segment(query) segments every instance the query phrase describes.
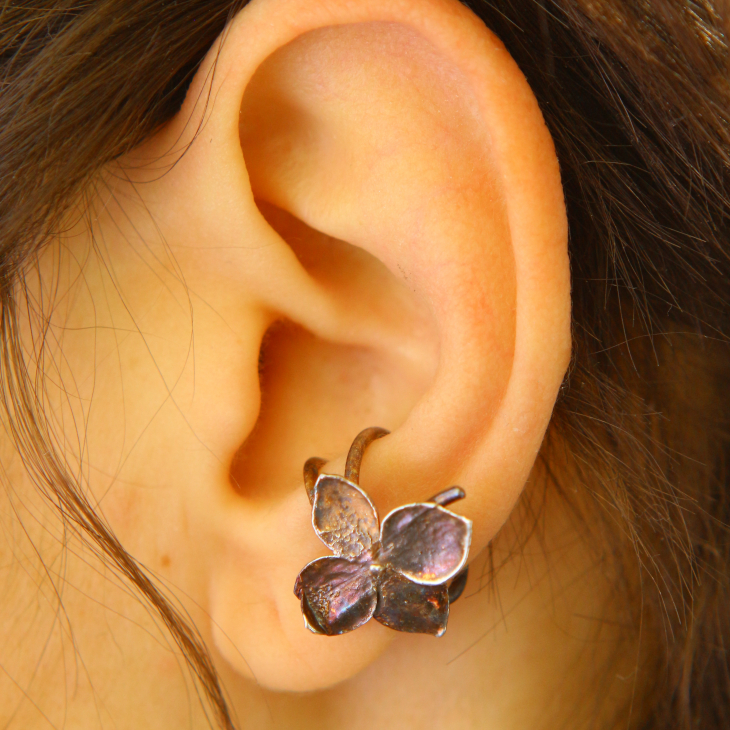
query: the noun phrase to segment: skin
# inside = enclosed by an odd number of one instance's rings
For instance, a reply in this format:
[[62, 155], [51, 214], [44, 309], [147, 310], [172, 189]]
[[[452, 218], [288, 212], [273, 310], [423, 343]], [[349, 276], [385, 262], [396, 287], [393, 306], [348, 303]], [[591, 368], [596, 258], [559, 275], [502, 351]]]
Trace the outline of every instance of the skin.
[[[46, 368], [47, 406], [68, 458], [84, 474], [84, 487], [128, 550], [159, 577], [200, 628], [244, 728], [475, 727], [588, 727], [608, 720], [633, 689], [632, 668], [615, 659], [621, 633], [602, 619], [614, 611], [602, 556], [553, 498], [541, 506], [539, 530], [517, 503], [539, 493], [546, 476], [534, 465], [570, 355], [570, 288], [565, 211], [555, 153], [532, 92], [499, 41], [464, 7], [450, 0], [254, 0], [234, 21], [222, 46], [212, 49], [177, 117], [134, 154], [110, 168], [70, 218], [68, 232], [48, 244], [27, 280], [31, 308], [42, 302], [53, 332], [39, 364], [40, 321], [31, 311], [21, 323], [30, 368]], [[159, 624], [75, 535], [62, 550], [60, 522], [39, 496], [7, 437], [1, 451], [9, 484], [2, 507], [5, 540], [0, 545], [7, 589], [0, 600], [4, 676], [0, 674], [0, 727], [148, 727], [204, 727], [191, 684]], [[392, 430], [366, 454], [360, 481], [381, 514], [457, 483], [468, 492], [457, 511], [473, 520], [472, 578], [443, 638], [400, 635], [373, 622], [349, 635], [329, 639], [307, 633], [291, 588], [301, 566], [328, 552], [313, 533], [300, 471], [305, 458], [316, 454], [331, 460], [326, 470], [341, 474], [348, 445], [358, 430], [372, 424]], [[488, 544], [503, 567], [489, 586]], [[517, 543], [524, 546], [521, 560], [508, 560]]]

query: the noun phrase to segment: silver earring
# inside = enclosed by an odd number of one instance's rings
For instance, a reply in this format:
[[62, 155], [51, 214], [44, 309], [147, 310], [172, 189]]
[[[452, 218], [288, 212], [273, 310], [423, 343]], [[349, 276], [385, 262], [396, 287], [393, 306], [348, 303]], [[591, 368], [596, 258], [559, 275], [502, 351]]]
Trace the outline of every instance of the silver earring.
[[312, 508], [312, 524], [319, 537], [335, 554], [317, 559], [305, 566], [297, 577], [294, 592], [300, 601], [306, 627], [315, 633], [331, 636], [347, 633], [363, 625], [372, 618], [394, 630], [440, 636], [446, 631], [450, 605], [460, 596], [466, 585], [468, 567], [466, 563], [471, 539], [472, 521], [445, 509], [446, 505], [466, 497], [461, 487], [452, 487], [424, 502], [405, 505], [390, 512], [379, 527], [376, 510], [366, 493], [358, 486], [360, 466], [364, 451], [372, 441], [388, 434], [384, 429], [374, 427], [363, 430], [355, 439], [348, 454], [344, 477], [319, 473], [326, 461], [313, 456], [304, 466], [304, 481]]

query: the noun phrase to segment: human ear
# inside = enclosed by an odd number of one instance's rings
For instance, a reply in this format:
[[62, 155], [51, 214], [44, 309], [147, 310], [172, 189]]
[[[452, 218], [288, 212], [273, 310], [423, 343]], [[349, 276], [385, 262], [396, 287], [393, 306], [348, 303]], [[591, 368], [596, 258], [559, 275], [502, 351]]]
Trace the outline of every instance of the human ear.
[[[486, 547], [510, 513], [531, 471], [568, 363], [570, 347], [570, 292], [565, 211], [555, 151], [530, 88], [499, 40], [456, 0], [333, 0], [255, 0], [238, 14], [196, 75], [183, 108], [173, 122], [124, 162], [155, 225], [135, 228], [170, 242], [190, 290], [217, 314], [196, 330], [199, 386], [184, 419], [213, 458], [185, 474], [172, 439], [164, 467], [181, 478], [177, 496], [185, 526], [184, 538], [163, 526], [170, 549], [184, 557], [193, 579], [187, 589], [210, 614], [209, 635], [226, 666], [275, 690], [314, 690], [341, 682], [374, 661], [398, 635], [373, 622], [350, 634], [329, 639], [306, 632], [292, 586], [305, 563], [328, 552], [314, 535], [300, 467], [313, 454], [328, 459], [327, 472], [341, 473], [348, 444], [360, 429], [377, 424], [392, 432], [369, 448], [360, 479], [381, 516], [400, 504], [422, 500], [455, 483], [468, 495], [457, 511], [474, 521], [472, 555]], [[161, 160], [183, 145], [186, 153], [163, 175], [149, 175], [149, 159]]]

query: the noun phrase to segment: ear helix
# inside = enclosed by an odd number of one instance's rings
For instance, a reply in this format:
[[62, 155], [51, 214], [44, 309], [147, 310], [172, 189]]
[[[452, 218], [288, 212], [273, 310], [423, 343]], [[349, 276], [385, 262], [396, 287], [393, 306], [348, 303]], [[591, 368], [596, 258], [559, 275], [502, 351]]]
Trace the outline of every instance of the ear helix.
[[335, 555], [313, 560], [299, 573], [293, 593], [300, 599], [305, 626], [314, 633], [332, 636], [349, 632], [365, 624], [372, 618], [394, 630], [440, 636], [446, 631], [450, 604], [459, 598], [466, 585], [468, 570], [466, 564], [471, 538], [471, 521], [444, 508], [466, 495], [460, 487], [448, 488], [426, 501], [397, 508], [387, 515], [379, 528], [376, 510], [368, 496], [359, 486], [359, 473], [364, 452], [369, 443], [390, 433], [384, 429], [372, 426], [358, 434], [348, 453], [345, 476], [322, 474], [321, 470], [326, 461], [318, 457], [308, 459], [304, 467], [304, 482], [312, 507], [312, 523], [316, 533]]

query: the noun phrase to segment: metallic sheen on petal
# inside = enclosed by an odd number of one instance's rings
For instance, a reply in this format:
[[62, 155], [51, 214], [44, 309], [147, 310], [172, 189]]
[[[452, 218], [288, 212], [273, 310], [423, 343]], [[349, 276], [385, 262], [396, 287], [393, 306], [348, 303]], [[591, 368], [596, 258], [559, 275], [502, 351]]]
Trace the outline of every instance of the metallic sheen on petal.
[[393, 511], [384, 519], [382, 527], [380, 562], [389, 565], [416, 583], [433, 585], [445, 582], [458, 573], [465, 563], [471, 540], [471, 521], [432, 503], [421, 503], [404, 506]]
[[320, 539], [338, 556], [346, 558], [357, 558], [363, 553], [370, 550], [379, 539], [378, 522], [376, 511], [369, 499], [360, 488], [341, 477], [326, 474], [320, 476], [316, 483], [312, 515], [313, 526]]
[[310, 629], [329, 636], [342, 634], [355, 629], [367, 622], [373, 615], [377, 602], [377, 590], [372, 578], [369, 564], [332, 557], [324, 557], [309, 563], [300, 573], [296, 582], [294, 592], [300, 599], [306, 623]]
[[445, 585], [423, 585], [414, 583], [407, 578], [392, 570], [388, 569], [382, 573], [378, 594], [378, 602], [374, 618], [385, 626], [399, 631], [415, 633], [424, 633], [440, 636], [445, 632], [449, 614], [449, 601], [448, 590]]

